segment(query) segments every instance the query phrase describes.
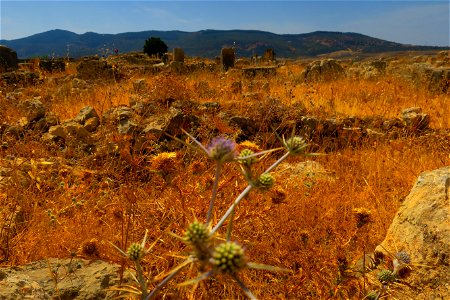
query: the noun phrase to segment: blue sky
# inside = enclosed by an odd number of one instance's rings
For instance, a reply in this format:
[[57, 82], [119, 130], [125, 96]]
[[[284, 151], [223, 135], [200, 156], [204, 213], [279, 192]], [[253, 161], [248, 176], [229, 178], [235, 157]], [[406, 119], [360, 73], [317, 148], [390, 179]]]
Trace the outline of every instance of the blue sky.
[[53, 29], [63, 29], [79, 33], [91, 31], [99, 33], [115, 33], [150, 30], [171, 30], [194, 31], [206, 29], [254, 29], [279, 33], [305, 33], [318, 30], [352, 32], [356, 32], [391, 41], [418, 45], [449, 46], [450, 27], [449, 20], [449, 1], [371, 1], [367, 0], [339, 1], [177, 1], [35, 1], [13, 1], [1, 0], [1, 22], [0, 39], [16, 39]]

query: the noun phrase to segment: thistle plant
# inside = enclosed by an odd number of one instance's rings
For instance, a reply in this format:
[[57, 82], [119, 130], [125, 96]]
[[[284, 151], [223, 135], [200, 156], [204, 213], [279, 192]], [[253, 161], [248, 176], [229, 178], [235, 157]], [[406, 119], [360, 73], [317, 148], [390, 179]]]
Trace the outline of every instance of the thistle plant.
[[[246, 295], [252, 299], [257, 299], [239, 278], [239, 271], [248, 268], [272, 271], [290, 271], [282, 268], [251, 262], [246, 258], [244, 248], [239, 244], [231, 240], [233, 219], [236, 208], [252, 189], [267, 190], [274, 186], [275, 178], [269, 173], [290, 155], [301, 155], [310, 156], [319, 154], [306, 153], [307, 144], [303, 138], [297, 136], [293, 136], [287, 140], [280, 139], [283, 147], [257, 152], [246, 148], [238, 154], [236, 142], [223, 136], [215, 137], [205, 146], [187, 132], [182, 131], [194, 142], [194, 146], [186, 143], [180, 139], [172, 137], [178, 141], [203, 153], [216, 164], [215, 176], [208, 209], [204, 224], [197, 220], [189, 224], [182, 236], [170, 233], [186, 244], [190, 250], [184, 261], [168, 272], [159, 276], [155, 280], [161, 280], [149, 294], [147, 290], [146, 282], [143, 278], [140, 262], [145, 254], [144, 247], [145, 241], [141, 244], [132, 244], [126, 253], [119, 249], [123, 255], [135, 262], [141, 290], [141, 299], [153, 299], [161, 289], [185, 267], [193, 264], [197, 265], [200, 274], [195, 278], [186, 281], [178, 285], [183, 286], [194, 284], [218, 274], [229, 276], [235, 281]], [[213, 225], [213, 215], [222, 168], [225, 163], [238, 163], [248, 185], [235, 199], [215, 225]], [[253, 170], [253, 166], [269, 154], [284, 149], [285, 153], [263, 172], [256, 175]], [[225, 241], [217, 237], [217, 232], [228, 219], [228, 224]]]
[[146, 230], [143, 240], [139, 243], [133, 243], [127, 248], [126, 252], [121, 249], [112, 243], [110, 243], [117, 251], [125, 257], [134, 262], [136, 270], [136, 276], [133, 276], [133, 279], [139, 284], [139, 289], [133, 286], [127, 285], [122, 285], [116, 288], [112, 288], [112, 290], [123, 292], [127, 292], [133, 294], [139, 294], [141, 299], [145, 299], [148, 294], [147, 284], [147, 280], [144, 275], [141, 262], [145, 255], [147, 255], [156, 243], [156, 241], [147, 249], [145, 249], [147, 238], [148, 231]]
[[374, 290], [369, 291], [366, 295], [364, 299], [380, 299], [386, 295], [391, 295], [395, 292], [400, 292], [395, 288], [402, 285], [401, 280], [402, 276], [401, 271], [405, 268], [410, 268], [411, 264], [411, 259], [409, 255], [406, 251], [400, 251], [395, 254], [391, 254], [385, 249], [388, 252], [392, 259], [393, 270], [389, 269], [386, 265], [378, 270], [378, 274], [377, 272], [374, 279], [377, 283], [374, 284], [379, 286]]

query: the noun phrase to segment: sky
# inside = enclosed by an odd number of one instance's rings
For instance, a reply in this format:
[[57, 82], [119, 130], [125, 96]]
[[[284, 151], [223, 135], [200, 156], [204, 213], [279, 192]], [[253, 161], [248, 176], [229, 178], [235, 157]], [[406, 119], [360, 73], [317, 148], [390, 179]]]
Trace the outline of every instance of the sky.
[[34, 1], [0, 0], [0, 8], [1, 22], [0, 39], [12, 40], [54, 29], [64, 29], [80, 34], [87, 32], [108, 33], [116, 33], [155, 30], [178, 30], [191, 32], [208, 29], [226, 30], [231, 29], [250, 29], [266, 31], [281, 34], [298, 34], [321, 30], [326, 31], [355, 32], [390, 41], [416, 45], [441, 46], [450, 46], [449, 1], [376, 1], [364, 0], [342, 1], [305, 1], [301, 0], [293, 1], [160, 1], [88, 1], [84, 0], [74, 1]]

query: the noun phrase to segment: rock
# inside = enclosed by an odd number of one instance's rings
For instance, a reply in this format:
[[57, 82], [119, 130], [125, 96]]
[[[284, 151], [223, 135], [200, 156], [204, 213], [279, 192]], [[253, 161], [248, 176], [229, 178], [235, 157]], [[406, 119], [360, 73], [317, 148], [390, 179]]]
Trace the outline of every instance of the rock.
[[82, 108], [78, 114], [73, 120], [74, 121], [79, 123], [82, 125], [84, 125], [86, 121], [87, 120], [91, 118], [95, 118], [99, 119], [99, 117], [96, 111], [93, 107], [89, 106], [85, 106], [87, 107]]
[[[120, 266], [102, 261], [91, 261], [80, 259], [62, 259], [50, 258], [50, 259], [34, 262], [23, 266], [7, 268], [3, 268], [0, 272], [0, 299], [10, 300], [17, 299], [113, 299], [115, 293], [106, 289], [118, 284]], [[55, 279], [51, 275], [51, 271], [58, 278], [57, 285]]]
[[63, 126], [61, 125], [55, 125], [57, 126], [52, 126], [50, 127], [48, 132], [51, 136], [61, 138], [66, 140], [67, 134]]
[[6, 72], [10, 70], [14, 70], [18, 68], [18, 64], [17, 53], [13, 50], [3, 45], [0, 45], [0, 72]]
[[335, 80], [340, 78], [344, 76], [345, 72], [342, 66], [336, 61], [332, 59], [327, 59], [325, 60], [315, 61], [309, 64], [304, 71], [300, 75], [301, 80], [305, 82], [326, 81]]
[[307, 115], [305, 116], [301, 116], [299, 121], [298, 122], [297, 126], [301, 127], [300, 128], [300, 134], [303, 135], [308, 136], [312, 135], [317, 131], [318, 131], [323, 127], [322, 120], [314, 116], [311, 116]]
[[146, 92], [149, 88], [149, 87], [146, 82], [146, 80], [141, 78], [142, 79], [138, 79], [133, 82], [133, 92], [136, 93], [142, 93]]
[[39, 65], [40, 69], [51, 73], [56, 72], [64, 72], [65, 70], [65, 61], [62, 59], [52, 59], [50, 60], [43, 60], [39, 61]]
[[121, 121], [129, 119], [131, 119], [133, 115], [133, 111], [130, 107], [126, 106], [119, 106], [111, 108], [103, 113], [102, 118], [102, 123], [109, 123], [116, 124], [116, 125]]
[[258, 131], [258, 129], [255, 125], [255, 122], [249, 118], [243, 116], [235, 115], [237, 116], [232, 116], [229, 120], [231, 125], [236, 125], [242, 132], [246, 137], [251, 137], [255, 135]]
[[73, 137], [77, 140], [80, 140], [85, 142], [89, 142], [91, 137], [89, 132], [80, 124], [74, 121], [63, 124], [64, 130], [66, 133], [68, 137]]
[[433, 68], [435, 69], [431, 69], [429, 77], [428, 88], [430, 90], [437, 93], [447, 93], [450, 89], [450, 68]]
[[16, 125], [10, 125], [6, 126], [6, 127], [3, 134], [6, 136], [12, 136], [17, 138], [21, 136], [24, 132], [25, 131], [23, 127], [24, 126]]
[[36, 121], [37, 121], [45, 116], [46, 110], [45, 106], [43, 104], [40, 100], [40, 97], [36, 97], [36, 98], [25, 100], [20, 103], [20, 107], [23, 109], [26, 116], [27, 121], [30, 123]]
[[[383, 242], [374, 250], [378, 256], [388, 257], [392, 259], [392, 255], [400, 251], [406, 252], [411, 260], [412, 270], [401, 280], [407, 284], [397, 286], [403, 291], [415, 299], [450, 299], [450, 180], [450, 166], [436, 170], [425, 172], [420, 175], [409, 194], [404, 201], [388, 230], [387, 234]], [[414, 287], [414, 290], [410, 290], [407, 286]]]
[[171, 61], [169, 65], [171, 71], [175, 73], [184, 73], [186, 70], [186, 68], [183, 62], [175, 61]]
[[401, 117], [405, 124], [407, 128], [414, 130], [423, 130], [428, 129], [429, 124], [430, 122], [430, 118], [428, 114], [422, 113], [422, 109], [418, 107], [413, 107], [402, 110], [401, 115]]
[[78, 78], [73, 78], [72, 83], [72, 88], [81, 90], [89, 88], [90, 86], [86, 81]]
[[275, 66], [260, 66], [256, 67], [250, 67], [242, 68], [243, 74], [248, 77], [254, 77], [258, 75], [263, 76], [271, 76], [276, 75], [277, 67]]
[[37, 121], [33, 124], [32, 129], [35, 130], [39, 131], [43, 133], [48, 131], [51, 126], [54, 126], [58, 124], [60, 122], [59, 121], [58, 117], [51, 113], [48, 113], [47, 115]]
[[142, 133], [147, 134], [145, 133], [162, 134], [164, 131], [174, 136], [180, 133], [180, 129], [183, 128], [183, 124], [189, 119], [181, 110], [174, 108], [170, 108], [169, 112], [159, 115], [155, 115], [148, 118], [144, 121], [145, 126]]
[[137, 101], [140, 99], [135, 99], [131, 97], [130, 98], [129, 102], [131, 107], [135, 113], [143, 117], [148, 117], [158, 112], [159, 109], [155, 103], [146, 101]]
[[89, 132], [93, 132], [97, 129], [100, 124], [100, 121], [98, 117], [92, 117], [88, 119], [87, 119], [84, 124], [84, 128]]

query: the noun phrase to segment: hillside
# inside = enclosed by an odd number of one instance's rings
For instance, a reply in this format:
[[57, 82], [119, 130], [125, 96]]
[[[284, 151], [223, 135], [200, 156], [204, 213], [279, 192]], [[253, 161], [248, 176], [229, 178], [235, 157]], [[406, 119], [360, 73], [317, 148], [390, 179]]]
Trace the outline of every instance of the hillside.
[[396, 51], [429, 50], [446, 49], [442, 47], [420, 46], [395, 43], [356, 33], [329, 32], [321, 31], [303, 34], [276, 34], [268, 32], [252, 30], [204, 30], [196, 32], [170, 31], [153, 31], [131, 32], [115, 34], [102, 34], [91, 32], [77, 34], [69, 31], [57, 29], [14, 40], [0, 40], [0, 44], [5, 45], [17, 51], [19, 58], [25, 58], [56, 55], [60, 57], [68, 55], [75, 58], [87, 55], [101, 54], [116, 48], [122, 53], [133, 51], [141, 51], [145, 40], [153, 36], [159, 37], [166, 42], [170, 49], [177, 47], [182, 47], [187, 55], [212, 58], [218, 55], [222, 47], [235, 45], [237, 56], [246, 57], [256, 54], [260, 55], [268, 48], [273, 48], [279, 57], [292, 58], [303, 56], [315, 56], [336, 51], [347, 50], [369, 53]]

